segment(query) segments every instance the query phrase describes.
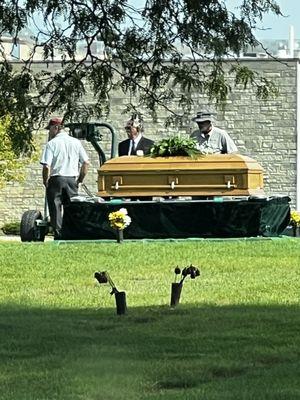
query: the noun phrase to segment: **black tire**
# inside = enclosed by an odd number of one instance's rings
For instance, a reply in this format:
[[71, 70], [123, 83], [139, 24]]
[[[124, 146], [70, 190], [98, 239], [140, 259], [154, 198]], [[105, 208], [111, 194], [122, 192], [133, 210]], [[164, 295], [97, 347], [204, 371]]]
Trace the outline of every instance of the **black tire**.
[[20, 227], [20, 233], [21, 241], [23, 242], [40, 241], [44, 241], [44, 240], [46, 233], [46, 227], [42, 226], [38, 227], [37, 225], [36, 227], [36, 220], [41, 219], [42, 219], [42, 215], [40, 211], [32, 210], [27, 210], [22, 216]]

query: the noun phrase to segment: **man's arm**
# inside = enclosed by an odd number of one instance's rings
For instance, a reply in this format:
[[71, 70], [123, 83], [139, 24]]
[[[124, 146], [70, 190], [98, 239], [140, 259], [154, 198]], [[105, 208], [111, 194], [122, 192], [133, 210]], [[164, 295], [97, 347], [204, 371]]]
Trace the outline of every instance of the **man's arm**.
[[79, 174], [77, 181], [77, 185], [78, 184], [82, 183], [88, 171], [89, 162], [88, 161], [84, 161], [81, 166]]
[[226, 131], [224, 131], [224, 135], [222, 139], [223, 149], [224, 153], [226, 154], [226, 153], [230, 154], [234, 154], [238, 153], [238, 151], [237, 147], [232, 139]]
[[118, 144], [118, 156], [121, 156], [128, 155], [129, 148], [129, 144], [127, 147], [126, 144], [126, 140], [122, 141]]
[[44, 185], [47, 189], [48, 183], [48, 182], [50, 175], [50, 168], [47, 164], [43, 164], [42, 172], [43, 182]]
[[[154, 141], [150, 139], [143, 137], [140, 142], [141, 144], [141, 150], [143, 150], [144, 154], [150, 154], [150, 150], [153, 145], [154, 145]], [[139, 149], [139, 145], [138, 143], [137, 150]]]

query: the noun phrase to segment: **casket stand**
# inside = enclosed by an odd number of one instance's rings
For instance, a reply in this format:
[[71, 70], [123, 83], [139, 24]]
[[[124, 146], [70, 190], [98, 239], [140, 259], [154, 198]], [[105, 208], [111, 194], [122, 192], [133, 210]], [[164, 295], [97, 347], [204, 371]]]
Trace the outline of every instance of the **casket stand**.
[[124, 232], [125, 239], [203, 238], [219, 238], [269, 236], [278, 236], [288, 225], [290, 218], [289, 197], [266, 196], [263, 189], [263, 170], [255, 160], [245, 156], [235, 154], [198, 156], [197, 158], [185, 157], [154, 158], [125, 156], [112, 159], [103, 164], [98, 171], [98, 194], [105, 201], [101, 202], [92, 202], [72, 201], [65, 206], [62, 233], [62, 238], [67, 240], [98, 239], [115, 239], [115, 234], [108, 224], [108, 214], [125, 206], [132, 220], [131, 224]]
[[230, 238], [235, 237], [278, 236], [288, 225], [290, 217], [289, 197], [274, 197], [265, 199], [233, 200], [221, 202], [200, 200], [190, 201], [181, 201], [149, 202], [138, 201], [126, 202], [117, 205], [113, 202], [96, 203], [82, 202], [72, 202], [66, 206], [63, 220], [62, 239], [68, 240], [105, 239], [115, 239], [115, 234], [108, 224], [108, 214], [123, 207], [127, 209], [132, 221], [129, 227], [124, 230], [124, 239], [197, 238]]

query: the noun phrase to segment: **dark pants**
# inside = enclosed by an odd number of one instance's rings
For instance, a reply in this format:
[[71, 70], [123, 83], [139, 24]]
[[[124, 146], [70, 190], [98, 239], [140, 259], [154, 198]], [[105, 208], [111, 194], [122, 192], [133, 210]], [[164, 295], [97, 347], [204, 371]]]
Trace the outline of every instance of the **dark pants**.
[[48, 186], [46, 190], [46, 194], [50, 217], [50, 223], [53, 228], [54, 232], [54, 239], [59, 239], [62, 225], [62, 206], [68, 202], [72, 196], [76, 196], [78, 193], [78, 188], [75, 177], [53, 176], [48, 180]]

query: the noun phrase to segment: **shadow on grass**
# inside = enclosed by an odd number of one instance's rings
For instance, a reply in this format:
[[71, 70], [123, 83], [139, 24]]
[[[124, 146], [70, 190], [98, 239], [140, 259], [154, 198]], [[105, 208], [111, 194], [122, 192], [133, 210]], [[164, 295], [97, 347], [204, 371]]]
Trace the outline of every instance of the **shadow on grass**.
[[299, 306], [229, 306], [217, 307], [205, 305], [199, 306], [180, 305], [175, 311], [167, 307], [130, 308], [126, 316], [117, 316], [114, 309], [80, 309], [76, 310], [25, 308], [8, 305], [0, 307], [1, 373], [0, 388], [4, 396], [0, 399], [63, 399], [105, 399], [247, 399], [300, 399], [300, 385], [298, 381], [300, 367]]

